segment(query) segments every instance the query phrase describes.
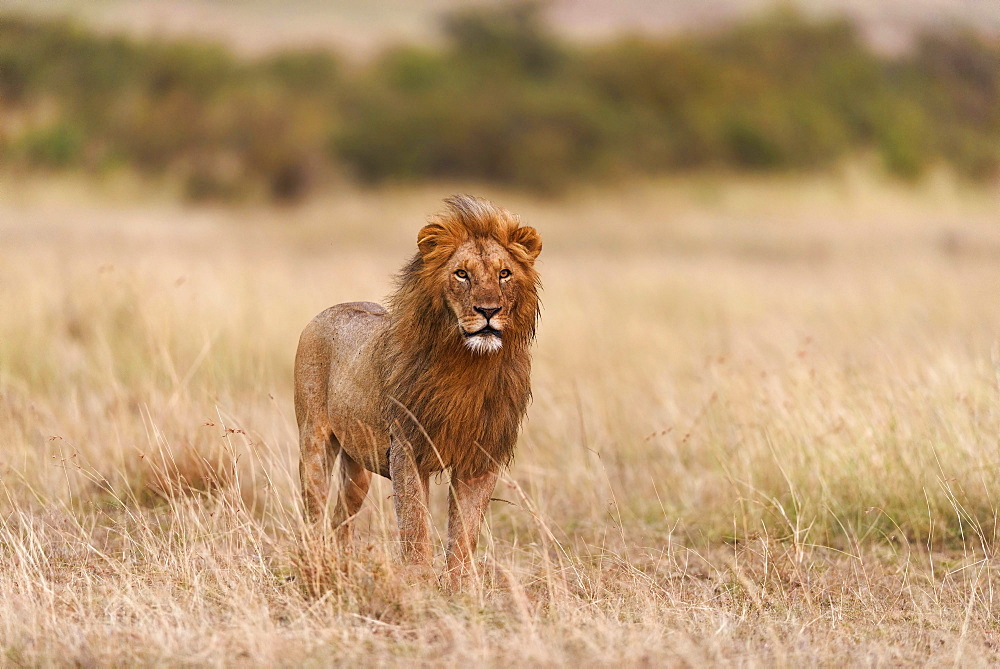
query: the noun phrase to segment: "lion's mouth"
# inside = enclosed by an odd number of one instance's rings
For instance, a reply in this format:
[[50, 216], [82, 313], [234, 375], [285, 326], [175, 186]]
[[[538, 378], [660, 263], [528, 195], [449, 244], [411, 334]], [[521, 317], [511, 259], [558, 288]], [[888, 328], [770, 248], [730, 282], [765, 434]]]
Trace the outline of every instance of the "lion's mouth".
[[470, 333], [463, 330], [463, 335], [467, 338], [482, 336], [494, 336], [502, 340], [502, 335], [501, 331], [496, 329], [489, 325], [487, 325], [479, 330]]

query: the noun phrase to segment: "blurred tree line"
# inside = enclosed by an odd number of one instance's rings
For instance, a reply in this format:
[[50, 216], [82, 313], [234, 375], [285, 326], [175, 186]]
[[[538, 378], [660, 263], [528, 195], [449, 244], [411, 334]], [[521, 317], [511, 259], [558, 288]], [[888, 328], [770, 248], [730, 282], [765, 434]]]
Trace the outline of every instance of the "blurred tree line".
[[812, 21], [785, 9], [712, 34], [665, 38], [628, 36], [598, 45], [561, 41], [543, 20], [538, 4], [524, 3], [495, 8], [460, 11], [442, 19], [447, 42], [441, 47], [400, 46], [363, 65], [351, 65], [330, 50], [287, 51], [252, 60], [238, 59], [220, 46], [197, 42], [148, 42], [94, 33], [72, 23], [0, 15], [0, 165], [7, 169], [84, 169], [98, 171], [127, 167], [146, 175], [179, 178], [188, 197], [230, 199], [261, 191], [276, 200], [294, 201], [339, 172], [364, 182], [445, 178], [474, 179], [553, 193], [572, 183], [694, 169], [784, 170], [825, 168], [846, 156], [875, 152], [892, 174], [914, 179], [932, 163], [944, 161], [969, 179], [986, 180], [1000, 175], [1000, 44], [973, 33], [952, 31], [923, 35], [911, 51], [893, 58], [875, 53], [847, 20]]

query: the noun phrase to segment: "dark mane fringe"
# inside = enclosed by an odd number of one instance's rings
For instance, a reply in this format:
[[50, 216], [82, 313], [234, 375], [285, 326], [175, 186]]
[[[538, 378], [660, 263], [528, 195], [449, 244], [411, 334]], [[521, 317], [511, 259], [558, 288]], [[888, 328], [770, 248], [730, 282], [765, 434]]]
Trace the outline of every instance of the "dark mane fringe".
[[[400, 271], [395, 292], [388, 300], [391, 320], [380, 355], [385, 392], [383, 411], [392, 438], [410, 443], [420, 470], [432, 472], [450, 468], [466, 476], [479, 476], [492, 469], [508, 466], [513, 457], [517, 434], [530, 398], [530, 349], [540, 312], [539, 279], [523, 248], [516, 243], [519, 218], [487, 201], [465, 195], [447, 199], [448, 211], [431, 218], [429, 225], [440, 226], [436, 245], [431, 253], [417, 253]], [[492, 355], [476, 355], [453, 333], [457, 325], [444, 300], [441, 268], [462, 241], [479, 237], [491, 237], [504, 246], [522, 267], [513, 311], [509, 317], [502, 348]]]

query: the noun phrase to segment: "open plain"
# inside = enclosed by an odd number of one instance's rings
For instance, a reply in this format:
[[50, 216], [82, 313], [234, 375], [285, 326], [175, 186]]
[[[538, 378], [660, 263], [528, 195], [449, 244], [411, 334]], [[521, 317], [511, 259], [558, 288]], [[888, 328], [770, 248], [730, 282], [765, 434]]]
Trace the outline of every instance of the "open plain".
[[[814, 178], [689, 178], [578, 192], [550, 202], [464, 185], [335, 192], [293, 209], [184, 207], [157, 196], [74, 182], [0, 181], [0, 663], [105, 665], [498, 664], [675, 665], [993, 664], [1000, 662], [1000, 576], [997, 559], [1000, 483], [1000, 198], [996, 190], [968, 190], [941, 173], [913, 186], [884, 183], [862, 168]], [[296, 433], [291, 398], [291, 367], [298, 333], [314, 314], [337, 301], [383, 299], [424, 218], [454, 191], [475, 191], [521, 214], [542, 233], [543, 314], [535, 355], [534, 398], [514, 465], [497, 486], [478, 553], [479, 587], [451, 599], [433, 582], [411, 585], [399, 571], [388, 481], [376, 481], [358, 523], [358, 547], [347, 555], [303, 524], [298, 502]], [[443, 531], [445, 487], [440, 481], [432, 490], [437, 532]]]

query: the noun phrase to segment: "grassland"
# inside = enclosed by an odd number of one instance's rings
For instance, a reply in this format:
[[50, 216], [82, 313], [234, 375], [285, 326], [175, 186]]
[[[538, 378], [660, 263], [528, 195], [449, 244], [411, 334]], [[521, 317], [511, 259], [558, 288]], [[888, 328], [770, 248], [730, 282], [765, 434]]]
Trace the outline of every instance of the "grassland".
[[[497, 488], [480, 548], [481, 588], [449, 600], [434, 583], [411, 583], [394, 556], [393, 519], [385, 480], [375, 484], [359, 523], [358, 551], [340, 555], [325, 537], [304, 527], [297, 508], [296, 437], [291, 404], [291, 364], [298, 332], [311, 316], [332, 302], [385, 296], [425, 214], [459, 186], [337, 193], [294, 209], [193, 208], [82, 184], [0, 180], [0, 660], [4, 664], [165, 665], [431, 664], [744, 665], [844, 664], [994, 664], [1000, 660], [996, 561], [1000, 452], [1000, 243], [996, 192], [966, 190], [940, 173], [911, 188], [884, 183], [851, 169], [817, 179], [674, 179], [544, 201], [489, 191], [543, 233], [544, 315], [535, 359], [534, 398], [515, 465]], [[443, 520], [444, 485], [434, 485], [435, 518]]]

